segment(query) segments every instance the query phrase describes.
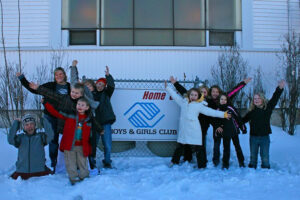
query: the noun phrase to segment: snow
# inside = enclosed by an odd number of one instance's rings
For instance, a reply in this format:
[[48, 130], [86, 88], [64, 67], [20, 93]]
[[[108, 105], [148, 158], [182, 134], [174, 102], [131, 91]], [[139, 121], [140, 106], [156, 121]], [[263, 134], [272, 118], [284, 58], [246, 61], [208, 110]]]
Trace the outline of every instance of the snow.
[[[16, 200], [23, 199], [39, 200], [44, 199], [85, 200], [102, 199], [106, 200], [115, 199], [124, 200], [145, 199], [165, 200], [186, 199], [190, 200], [197, 199], [205, 199], [209, 200], [218, 199], [242, 200], [244, 199], [251, 200], [286, 199], [293, 200], [300, 199], [300, 150], [299, 146], [300, 142], [299, 125], [295, 136], [291, 136], [282, 131], [279, 127], [272, 127], [270, 155], [271, 165], [271, 170], [258, 168], [257, 170], [246, 168], [239, 168], [237, 162], [233, 146], [231, 149], [231, 161], [229, 170], [222, 170], [220, 167], [214, 168], [211, 162], [211, 156], [212, 142], [210, 137], [207, 145], [209, 163], [207, 168], [201, 170], [194, 168], [196, 163], [187, 163], [169, 168], [170, 158], [152, 157], [113, 157], [113, 164], [118, 168], [108, 170], [101, 169], [101, 175], [93, 175], [89, 178], [73, 186], [71, 186], [65, 173], [56, 174], [43, 177], [32, 178], [26, 181], [20, 179], [16, 180], [12, 180], [9, 176], [15, 169], [14, 165], [17, 155], [17, 149], [7, 143], [5, 130], [0, 130], [0, 144], [1, 148], [0, 163], [0, 200], [8, 200], [12, 199]], [[249, 160], [249, 135], [240, 135], [241, 144], [247, 164]], [[49, 160], [47, 157], [47, 162], [49, 165]]]

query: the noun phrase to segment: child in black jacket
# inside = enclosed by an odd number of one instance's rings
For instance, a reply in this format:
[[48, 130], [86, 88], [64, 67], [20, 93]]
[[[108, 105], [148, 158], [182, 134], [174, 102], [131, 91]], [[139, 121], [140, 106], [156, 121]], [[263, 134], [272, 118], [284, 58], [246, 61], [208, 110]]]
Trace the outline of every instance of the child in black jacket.
[[260, 149], [261, 161], [261, 167], [269, 169], [270, 167], [269, 159], [270, 139], [269, 134], [271, 134], [270, 120], [272, 112], [274, 109], [283, 91], [284, 86], [286, 82], [282, 80], [279, 84], [274, 93], [270, 101], [267, 101], [263, 94], [255, 94], [248, 113], [243, 117], [243, 122], [245, 123], [249, 121], [250, 125], [250, 159], [249, 168], [256, 168], [257, 166], [258, 153]]
[[223, 137], [223, 163], [222, 168], [225, 169], [223, 168], [229, 169], [230, 149], [230, 141], [232, 140], [236, 150], [236, 152], [240, 167], [245, 167], [244, 162], [244, 158], [242, 150], [240, 144], [238, 135], [240, 131], [239, 132], [239, 128], [244, 134], [248, 131], [246, 131], [246, 126], [243, 124], [242, 119], [240, 115], [237, 111], [230, 103], [228, 98], [225, 94], [221, 94], [219, 99], [218, 110], [224, 111], [228, 110], [228, 113], [230, 113], [232, 117], [232, 118], [228, 120], [220, 119], [216, 119], [215, 122], [215, 127], [218, 127], [215, 133], [214, 133], [216, 137]]

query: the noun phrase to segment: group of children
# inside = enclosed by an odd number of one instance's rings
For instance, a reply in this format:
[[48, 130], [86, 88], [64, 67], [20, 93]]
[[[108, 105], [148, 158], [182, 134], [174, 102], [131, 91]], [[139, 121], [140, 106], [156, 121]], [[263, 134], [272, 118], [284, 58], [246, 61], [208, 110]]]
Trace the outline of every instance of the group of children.
[[170, 81], [179, 93], [179, 95], [165, 84], [166, 89], [171, 96], [181, 108], [179, 123], [179, 128], [177, 141], [178, 145], [174, 152], [171, 162], [171, 166], [178, 164], [182, 155], [184, 156], [184, 161], [192, 161], [192, 147], [196, 153], [198, 168], [205, 168], [207, 163], [206, 148], [206, 136], [210, 123], [213, 127], [213, 137], [214, 141], [213, 154], [213, 165], [218, 166], [220, 159], [220, 147], [221, 139], [223, 139], [223, 150], [222, 169], [229, 169], [230, 145], [232, 139], [235, 148], [240, 168], [245, 166], [243, 153], [240, 144], [238, 135], [241, 129], [243, 135], [247, 133], [245, 123], [250, 122], [250, 162], [248, 167], [253, 168], [257, 167], [258, 152], [260, 151], [261, 159], [261, 167], [270, 169], [269, 155], [270, 141], [269, 134], [271, 134], [270, 120], [272, 112], [274, 109], [284, 88], [285, 82], [281, 81], [269, 102], [262, 93], [254, 95], [249, 111], [244, 117], [241, 117], [237, 109], [230, 102], [231, 98], [251, 80], [251, 78], [247, 78], [230, 91], [226, 93], [222, 92], [219, 86], [215, 85], [210, 88], [203, 86], [199, 88], [193, 88], [188, 91], [171, 76]]
[[[106, 168], [112, 168], [110, 156], [112, 139], [111, 134], [111, 125], [115, 120], [115, 116], [110, 101], [112, 95], [114, 90], [114, 82], [113, 78], [109, 73], [109, 68], [106, 66], [105, 78], [101, 78], [95, 83], [90, 80], [80, 83], [78, 81], [78, 71], [76, 66], [78, 62], [74, 60], [71, 67], [71, 84], [66, 81], [67, 77], [63, 68], [57, 68], [54, 73], [54, 82], [49, 82], [42, 85], [27, 81], [24, 75], [16, 73], [23, 86], [33, 93], [38, 94], [43, 96], [43, 103], [45, 108], [44, 113], [44, 122], [45, 132], [48, 133], [50, 128], [53, 134], [47, 136], [47, 143], [49, 143], [49, 154], [51, 161], [52, 173], [55, 173], [55, 168], [57, 163], [58, 147], [64, 154], [65, 165], [71, 184], [78, 182], [89, 176], [87, 157], [89, 157], [91, 170], [96, 167], [95, 157], [97, 144], [101, 135], [104, 147], [105, 158], [102, 165]], [[9, 136], [9, 144], [13, 144], [17, 147], [15, 140], [10, 139], [16, 137], [17, 125], [14, 125], [11, 129]], [[36, 176], [35, 172], [44, 172], [44, 170], [40, 171], [29, 169], [25, 172], [28, 177]], [[27, 129], [23, 128], [24, 137], [32, 138]], [[20, 157], [18, 157], [16, 173], [21, 172], [18, 167], [25, 164], [19, 162]], [[21, 158], [29, 161], [33, 158], [24, 156]], [[58, 145], [59, 137], [60, 132], [62, 135], [60, 145]], [[47, 122], [52, 125], [46, 129]], [[34, 128], [33, 135], [38, 134]], [[23, 124], [26, 125], [26, 121], [23, 120]], [[43, 152], [44, 161], [45, 156]]]
[[[112, 169], [111, 160], [112, 135], [111, 126], [116, 119], [110, 100], [115, 88], [114, 81], [107, 66], [105, 72], [105, 78], [98, 79], [96, 83], [92, 80], [85, 80], [84, 84], [78, 81], [77, 61], [73, 60], [71, 68], [71, 83], [67, 83], [67, 77], [63, 68], [57, 68], [54, 72], [54, 81], [40, 85], [28, 82], [24, 75], [17, 73], [19, 79], [24, 87], [34, 94], [42, 95], [45, 109], [43, 118], [44, 132], [36, 131], [36, 118], [31, 115], [25, 115], [22, 119], [16, 120], [10, 130], [8, 137], [8, 142], [19, 149], [16, 172], [11, 177], [15, 179], [20, 176], [24, 179], [34, 176], [39, 176], [54, 173], [57, 162], [58, 148], [64, 153], [65, 164], [71, 185], [89, 176], [88, 161], [91, 169], [96, 168], [96, 147], [101, 136], [104, 147], [104, 154], [103, 167]], [[196, 153], [198, 168], [205, 168], [207, 164], [206, 145], [206, 137], [208, 128], [212, 124], [214, 141], [213, 154], [213, 162], [216, 167], [220, 161], [220, 143], [223, 138], [223, 153], [222, 168], [229, 169], [230, 149], [230, 141], [232, 140], [235, 147], [240, 167], [245, 167], [243, 154], [238, 137], [239, 132], [247, 133], [244, 123], [250, 121], [250, 160], [249, 167], [256, 168], [258, 152], [260, 149], [262, 161], [261, 168], [270, 168], [269, 157], [269, 149], [270, 143], [269, 134], [271, 133], [270, 118], [281, 94], [285, 83], [281, 81], [270, 101], [266, 100], [263, 94], [255, 94], [249, 112], [242, 118], [236, 108], [231, 104], [230, 99], [252, 79], [246, 79], [240, 83], [231, 91], [223, 93], [219, 87], [214, 84], [210, 89], [204, 86], [187, 90], [171, 76], [170, 80], [180, 94], [165, 85], [166, 89], [181, 109], [179, 128], [177, 141], [178, 145], [172, 157], [171, 165], [178, 164], [182, 155], [185, 161], [191, 161], [193, 149]], [[45, 166], [44, 146], [49, 144], [49, 154], [52, 170]], [[16, 134], [22, 122], [23, 134]], [[60, 145], [58, 144], [60, 132], [62, 135]], [[40, 151], [31, 151], [36, 148]]]

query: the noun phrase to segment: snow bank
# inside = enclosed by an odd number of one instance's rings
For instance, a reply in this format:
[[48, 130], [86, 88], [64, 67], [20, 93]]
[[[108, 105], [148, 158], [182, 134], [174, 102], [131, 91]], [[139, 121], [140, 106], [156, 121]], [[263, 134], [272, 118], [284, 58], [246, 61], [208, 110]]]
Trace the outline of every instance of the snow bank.
[[[70, 185], [66, 174], [58, 174], [45, 177], [33, 178], [26, 181], [9, 179], [9, 175], [15, 170], [14, 164], [17, 156], [17, 149], [8, 144], [3, 129], [0, 133], [0, 144], [1, 148], [0, 163], [0, 199], [6, 200], [33, 199], [77, 200], [84, 199], [91, 200], [96, 199], [113, 200], [120, 199], [151, 199], [160, 200], [186, 199], [190, 200], [207, 199], [254, 200], [283, 199], [298, 200], [300, 196], [300, 133], [299, 135], [300, 125], [295, 136], [290, 136], [277, 127], [272, 127], [270, 156], [272, 169], [268, 170], [258, 168], [257, 170], [246, 168], [239, 168], [233, 146], [231, 153], [231, 161], [229, 170], [221, 170], [220, 167], [215, 168], [210, 161], [207, 169], [201, 170], [193, 168], [196, 164], [183, 163], [182, 165], [169, 168], [170, 158], [150, 157], [141, 158], [131, 157], [113, 158], [113, 163], [118, 169], [106, 170], [102, 170], [101, 175], [93, 176], [74, 186]], [[241, 144], [246, 160], [247, 164], [249, 160], [249, 135], [240, 135]], [[209, 154], [208, 159], [211, 160], [211, 138], [208, 138], [208, 150]]]

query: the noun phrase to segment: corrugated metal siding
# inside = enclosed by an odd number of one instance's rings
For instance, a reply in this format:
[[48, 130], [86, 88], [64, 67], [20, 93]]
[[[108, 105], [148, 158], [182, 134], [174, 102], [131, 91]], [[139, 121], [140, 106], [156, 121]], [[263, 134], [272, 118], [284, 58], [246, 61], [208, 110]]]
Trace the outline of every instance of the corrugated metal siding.
[[[187, 79], [191, 80], [198, 76], [201, 80], [211, 79], [211, 67], [216, 64], [218, 56], [221, 51], [180, 50], [130, 50], [66, 50], [64, 56], [64, 62], [63, 66], [69, 66], [74, 58], [80, 61], [78, 65], [80, 76], [86, 75], [87, 77], [94, 78], [98, 78], [104, 75], [105, 65], [110, 66], [111, 73], [115, 78], [122, 79], [168, 79], [172, 75], [181, 79], [183, 79], [183, 74], [186, 73]], [[276, 52], [248, 52], [243, 51], [241, 53], [243, 57], [249, 64], [250, 69], [249, 76], [253, 76], [254, 69], [261, 66], [266, 76], [266, 83], [272, 87], [272, 81], [276, 84], [275, 77], [276, 67], [278, 67], [278, 60], [276, 56]], [[32, 76], [36, 76], [35, 71], [35, 67], [39, 66], [42, 62], [50, 65], [52, 51], [22, 51], [22, 60], [24, 64], [24, 70]], [[8, 60], [17, 60], [18, 56], [17, 51], [8, 51]], [[0, 57], [3, 57], [1, 50], [0, 52]], [[0, 62], [1, 66], [3, 63], [3, 58]]]
[[[21, 29], [20, 39], [21, 47], [44, 47], [49, 46], [49, 0], [20, 0], [21, 23], [20, 25]], [[17, 47], [18, 29], [18, 0], [2, 0], [3, 5], [4, 25], [4, 35], [6, 47]], [[2, 46], [2, 42], [0, 37], [0, 47]], [[0, 29], [1, 32], [1, 26]]]
[[279, 48], [283, 41], [283, 36], [287, 33], [288, 29], [288, 4], [287, 0], [253, 0], [253, 46], [256, 48]]

